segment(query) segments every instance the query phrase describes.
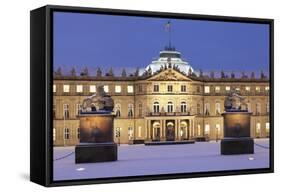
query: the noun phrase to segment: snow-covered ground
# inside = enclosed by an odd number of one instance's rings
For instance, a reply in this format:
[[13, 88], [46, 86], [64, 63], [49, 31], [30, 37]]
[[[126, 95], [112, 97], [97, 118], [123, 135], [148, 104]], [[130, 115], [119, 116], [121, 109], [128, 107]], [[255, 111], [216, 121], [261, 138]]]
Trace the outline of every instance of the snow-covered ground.
[[[97, 163], [75, 164], [75, 153], [63, 159], [54, 161], [54, 180], [64, 180], [79, 179], [98, 178], [113, 177], [126, 176], [147, 175], [178, 173], [183, 173], [228, 170], [263, 168], [269, 168], [269, 149], [255, 145], [255, 154], [239, 155], [220, 155], [220, 142], [213, 142], [197, 142], [194, 144], [168, 145], [153, 146], [135, 145], [121, 145], [118, 149], [118, 161]], [[54, 147], [54, 159], [62, 157], [74, 151], [74, 147]], [[255, 142], [260, 145], [269, 147], [269, 139], [256, 139]]]

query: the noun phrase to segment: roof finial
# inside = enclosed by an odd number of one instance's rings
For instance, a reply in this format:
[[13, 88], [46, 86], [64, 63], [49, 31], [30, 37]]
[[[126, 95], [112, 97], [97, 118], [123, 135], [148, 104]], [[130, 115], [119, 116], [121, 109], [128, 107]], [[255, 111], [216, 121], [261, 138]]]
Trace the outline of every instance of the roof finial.
[[171, 23], [169, 20], [165, 25], [165, 30], [168, 31], [168, 45], [169, 45], [168, 49], [169, 49], [173, 48], [171, 46]]

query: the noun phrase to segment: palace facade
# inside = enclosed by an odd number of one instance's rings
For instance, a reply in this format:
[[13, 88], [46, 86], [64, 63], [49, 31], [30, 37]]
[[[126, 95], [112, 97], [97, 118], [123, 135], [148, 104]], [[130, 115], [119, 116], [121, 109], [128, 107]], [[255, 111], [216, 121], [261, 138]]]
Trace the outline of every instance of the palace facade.
[[159, 57], [146, 67], [143, 71], [137, 69], [134, 74], [127, 75], [125, 69], [120, 76], [115, 76], [112, 70], [103, 75], [99, 68], [96, 75], [90, 76], [87, 69], [77, 76], [75, 70], [71, 71], [70, 75], [63, 75], [59, 69], [54, 75], [53, 90], [53, 141], [55, 146], [68, 145], [75, 145], [79, 143], [79, 121], [78, 117], [83, 100], [87, 97], [95, 94], [97, 85], [103, 85], [105, 91], [113, 98], [115, 106], [113, 111], [116, 115], [114, 122], [114, 128], [115, 132], [114, 137], [116, 142], [125, 143], [131, 143], [135, 140], [155, 141], [170, 140], [186, 140], [200, 138], [206, 138], [212, 140], [223, 138], [223, 119], [221, 115], [224, 111], [224, 101], [226, 97], [231, 91], [235, 91], [246, 98], [247, 107], [248, 111], [252, 112], [251, 121], [251, 136], [255, 138], [268, 137], [270, 129], [269, 118], [270, 109], [269, 92], [269, 80], [262, 72], [257, 78], [253, 72], [250, 76], [243, 73], [238, 77], [235, 73], [227, 74], [222, 71], [219, 76], [211, 72], [209, 75], [194, 71], [190, 64], [181, 58], [181, 53], [172, 48], [166, 48], [160, 52]]

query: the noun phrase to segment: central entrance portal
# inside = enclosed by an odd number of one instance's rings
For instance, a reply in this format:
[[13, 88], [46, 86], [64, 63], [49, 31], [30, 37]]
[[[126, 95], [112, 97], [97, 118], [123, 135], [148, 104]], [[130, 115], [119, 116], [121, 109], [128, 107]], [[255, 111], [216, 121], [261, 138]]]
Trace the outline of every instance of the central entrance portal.
[[174, 141], [175, 139], [175, 126], [174, 121], [167, 121], [166, 128], [166, 140], [169, 141]]

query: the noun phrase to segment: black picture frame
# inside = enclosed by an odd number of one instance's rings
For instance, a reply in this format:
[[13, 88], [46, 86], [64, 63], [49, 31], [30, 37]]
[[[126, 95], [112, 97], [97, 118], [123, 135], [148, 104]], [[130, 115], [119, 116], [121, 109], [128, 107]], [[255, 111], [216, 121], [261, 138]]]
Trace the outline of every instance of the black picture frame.
[[[30, 112], [30, 180], [38, 184], [45, 186], [79, 185], [84, 184], [111, 183], [123, 182], [140, 181], [169, 179], [188, 178], [216, 176], [251, 174], [264, 173], [274, 173], [274, 80], [274, 19], [268, 19], [253, 18], [205, 15], [187, 14], [179, 13], [157, 12], [130, 10], [104, 9], [99, 8], [77, 7], [49, 5], [33, 10], [30, 13], [30, 79]], [[53, 55], [52, 51], [53, 39], [52, 32], [53, 28], [52, 24], [53, 20], [52, 14], [54, 11], [90, 13], [150, 17], [169, 18], [176, 18], [198, 20], [219, 21], [270, 24], [270, 73], [269, 77], [270, 87], [270, 123], [271, 127], [270, 136], [270, 167], [262, 169], [235, 170], [231, 171], [217, 171], [209, 172], [187, 173], [172, 174], [156, 175], [138, 176], [108, 178], [75, 180], [53, 181], [53, 157], [52, 122], [52, 100], [53, 66], [52, 61]]]

